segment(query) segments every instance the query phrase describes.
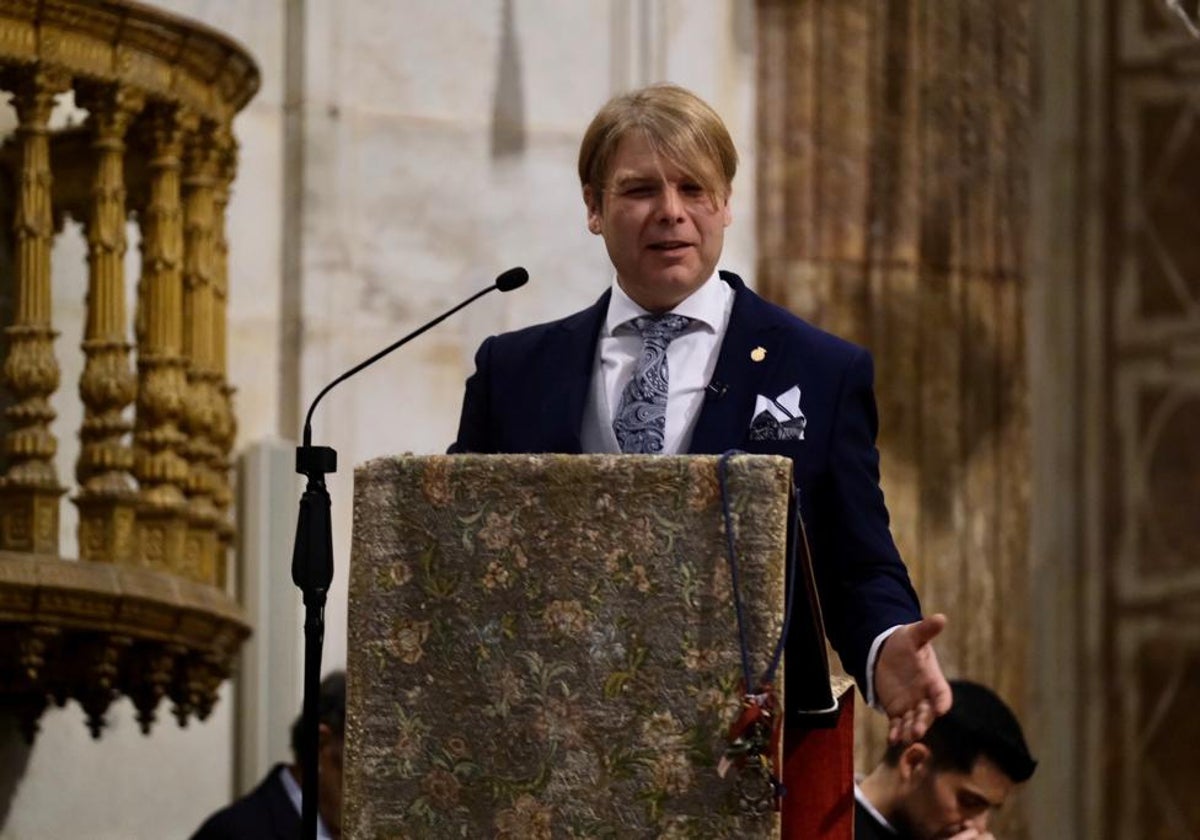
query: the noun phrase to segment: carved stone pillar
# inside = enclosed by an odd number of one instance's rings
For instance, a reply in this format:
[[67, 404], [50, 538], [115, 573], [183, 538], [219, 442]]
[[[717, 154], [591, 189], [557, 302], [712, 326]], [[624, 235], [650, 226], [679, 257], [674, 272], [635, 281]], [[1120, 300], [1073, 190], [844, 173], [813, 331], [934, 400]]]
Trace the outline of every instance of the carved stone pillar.
[[136, 396], [137, 384], [130, 364], [124, 274], [126, 203], [124, 176], [126, 131], [145, 100], [141, 95], [118, 85], [80, 87], [76, 102], [88, 110], [95, 161], [91, 206], [86, 217], [89, 273], [85, 335], [82, 345], [86, 362], [79, 386], [85, 417], [80, 430], [81, 450], [76, 469], [79, 491], [74, 501], [79, 509], [79, 559], [130, 564], [134, 558], [134, 522], [136, 495], [132, 479], [133, 451], [127, 438], [133, 426], [123, 415]]
[[187, 566], [201, 582], [216, 583], [218, 541], [215, 526], [218, 513], [213, 500], [216, 484], [214, 464], [220, 455], [215, 439], [224, 400], [217, 366], [214, 317], [216, 184], [222, 149], [213, 141], [211, 124], [206, 124], [192, 137], [187, 154], [184, 181], [184, 238], [183, 351], [188, 363], [186, 401], [183, 414], [183, 425], [188, 437], [183, 451], [188, 464], [188, 477], [186, 482], [188, 527], [185, 551]]
[[135, 474], [140, 484], [137, 524], [138, 563], [195, 578], [199, 572], [188, 567], [185, 551], [186, 522], [184, 488], [188, 478], [188, 465], [181, 452], [186, 438], [181, 428], [186, 387], [186, 361], [183, 355], [183, 297], [182, 266], [183, 236], [180, 177], [181, 159], [188, 120], [182, 109], [161, 105], [148, 114], [146, 139], [150, 155], [148, 198], [142, 214], [142, 273], [139, 289], [137, 328], [139, 381], [135, 430]]
[[66, 89], [67, 75], [39, 68], [14, 74], [9, 88], [17, 114], [18, 192], [15, 220], [15, 318], [5, 331], [8, 347], [2, 378], [14, 401], [4, 412], [9, 428], [3, 439], [8, 468], [0, 483], [0, 549], [54, 554], [58, 551], [59, 499], [67, 488], [60, 486], [53, 461], [58, 444], [49, 427], [56, 414], [48, 401], [59, 385], [60, 370], [52, 345], [57, 333], [52, 329], [50, 259], [54, 228], [51, 192], [48, 121], [56, 95]]
[[[1024, 313], [1027, 198], [1028, 0], [894, 3], [886, 0], [759, 0], [759, 289], [813, 322], [870, 347], [876, 360], [883, 479], [896, 537], [928, 611], [945, 611], [951, 626], [937, 644], [947, 671], [991, 684], [1021, 713], [1028, 703], [1029, 616], [1028, 499], [1030, 453]], [[859, 762], [878, 760], [883, 745], [875, 731]], [[1020, 836], [1023, 815], [1007, 815], [1006, 836]]]

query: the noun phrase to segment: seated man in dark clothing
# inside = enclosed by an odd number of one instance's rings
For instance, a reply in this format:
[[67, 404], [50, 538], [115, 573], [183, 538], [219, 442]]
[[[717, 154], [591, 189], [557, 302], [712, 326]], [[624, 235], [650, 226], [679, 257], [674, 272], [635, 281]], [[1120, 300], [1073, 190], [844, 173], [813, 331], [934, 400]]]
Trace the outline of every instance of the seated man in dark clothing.
[[882, 761], [856, 788], [855, 836], [857, 840], [994, 840], [987, 827], [991, 811], [1001, 806], [1015, 786], [1028, 780], [1037, 766], [1026, 745], [1020, 725], [1010, 708], [993, 691], [973, 682], [952, 679], [953, 705], [948, 713], [935, 720], [922, 739], [912, 744], [890, 746]]
[[[295, 762], [291, 765], [277, 764], [253, 791], [210, 817], [193, 836], [191, 840], [299, 840], [301, 832], [303, 746], [300, 735], [302, 716], [293, 723], [291, 738]], [[319, 734], [318, 757], [318, 840], [337, 840], [341, 837], [343, 748], [346, 695], [344, 672], [336, 671], [326, 676], [320, 686], [318, 702]]]

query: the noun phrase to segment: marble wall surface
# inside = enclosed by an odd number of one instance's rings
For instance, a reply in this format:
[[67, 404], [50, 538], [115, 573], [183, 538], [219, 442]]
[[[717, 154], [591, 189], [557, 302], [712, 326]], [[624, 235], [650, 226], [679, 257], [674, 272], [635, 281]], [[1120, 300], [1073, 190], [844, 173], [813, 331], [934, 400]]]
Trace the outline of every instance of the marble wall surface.
[[[594, 111], [615, 91], [665, 78], [693, 88], [723, 113], [743, 157], [723, 265], [754, 281], [754, 5], [733, 0], [343, 0], [155, 0], [156, 6], [220, 29], [245, 45], [261, 65], [263, 89], [234, 122], [241, 159], [227, 218], [230, 247], [229, 378], [238, 390], [239, 448], [270, 437], [296, 438], [309, 401], [331, 378], [484, 286], [510, 265], [526, 265], [532, 282], [511, 296], [492, 295], [327, 396], [314, 415], [314, 442], [336, 447], [341, 468], [329, 481], [334, 505], [336, 576], [326, 615], [325, 667], [344, 663], [353, 465], [382, 454], [442, 452], [455, 434], [463, 384], [475, 349], [486, 335], [567, 314], [593, 301], [611, 280], [602, 242], [587, 233], [574, 167], [578, 139]], [[138, 733], [128, 703], [117, 705], [103, 740], [91, 743], [78, 708], [49, 711], [33, 751], [22, 747], [14, 731], [0, 732], [0, 840], [84, 836], [95, 839], [186, 838], [205, 815], [257, 780], [235, 780], [232, 687], [227, 685], [210, 721], [183, 731], [165, 721], [148, 740]], [[68, 228], [54, 250], [57, 323], [64, 384], [75, 381], [84, 251], [79, 229]], [[79, 444], [60, 436], [59, 473], [70, 476]], [[63, 505], [63, 554], [74, 554], [74, 509]], [[136, 239], [130, 239], [129, 283], [137, 277]], [[78, 426], [62, 399], [60, 428]], [[289, 725], [295, 709], [279, 709], [279, 726]], [[289, 563], [291, 543], [280, 547], [279, 562]]]

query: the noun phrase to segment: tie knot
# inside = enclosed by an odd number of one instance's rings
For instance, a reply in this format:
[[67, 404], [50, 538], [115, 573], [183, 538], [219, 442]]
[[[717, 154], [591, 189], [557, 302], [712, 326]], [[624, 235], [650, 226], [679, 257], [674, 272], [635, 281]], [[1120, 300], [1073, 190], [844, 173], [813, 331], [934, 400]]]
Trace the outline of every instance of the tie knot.
[[636, 318], [631, 321], [634, 328], [643, 338], [647, 343], [668, 344], [680, 335], [691, 323], [693, 319], [687, 316], [675, 314], [655, 315], [649, 315]]

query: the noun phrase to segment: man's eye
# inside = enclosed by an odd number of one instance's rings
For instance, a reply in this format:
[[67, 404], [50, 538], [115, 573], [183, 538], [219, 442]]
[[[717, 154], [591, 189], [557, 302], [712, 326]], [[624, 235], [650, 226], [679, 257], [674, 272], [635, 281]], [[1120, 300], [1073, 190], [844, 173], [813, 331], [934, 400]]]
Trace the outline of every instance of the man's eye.
[[685, 183], [680, 186], [681, 192], [690, 197], [699, 197], [704, 195], [705, 191], [701, 185], [697, 184]]
[[626, 188], [622, 191], [623, 195], [636, 198], [643, 197], [648, 197], [654, 195], [656, 191], [655, 187], [651, 185], [633, 185]]
[[985, 810], [988, 806], [988, 802], [978, 797], [968, 795], [959, 797], [959, 805], [962, 810], [966, 812], [979, 812]]

